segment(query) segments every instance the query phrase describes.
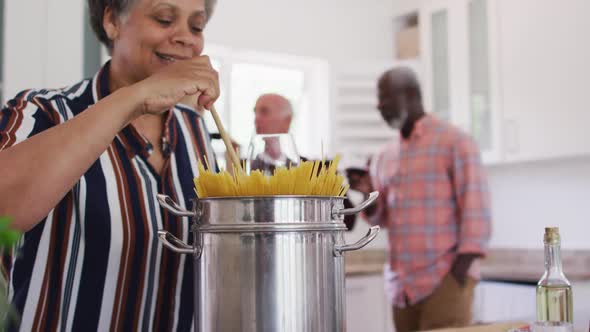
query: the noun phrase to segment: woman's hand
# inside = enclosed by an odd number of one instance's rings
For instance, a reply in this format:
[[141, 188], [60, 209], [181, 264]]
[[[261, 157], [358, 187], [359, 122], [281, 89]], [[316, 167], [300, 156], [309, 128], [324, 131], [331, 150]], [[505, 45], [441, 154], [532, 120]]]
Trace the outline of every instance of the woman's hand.
[[199, 106], [210, 109], [214, 102], [219, 96], [219, 83], [218, 74], [212, 67], [208, 56], [200, 56], [188, 60], [178, 61], [167, 66], [155, 74], [130, 87], [139, 92], [140, 106], [135, 115], [136, 117], [145, 114], [158, 114], [168, 110], [181, 101], [191, 100], [195, 109]]

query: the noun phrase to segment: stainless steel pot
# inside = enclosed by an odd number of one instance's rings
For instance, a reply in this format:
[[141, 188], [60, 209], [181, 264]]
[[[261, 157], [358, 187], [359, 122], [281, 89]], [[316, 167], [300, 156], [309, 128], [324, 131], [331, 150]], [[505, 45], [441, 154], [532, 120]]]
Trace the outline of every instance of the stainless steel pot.
[[343, 197], [286, 196], [212, 198], [195, 200], [192, 211], [186, 211], [165, 195], [157, 195], [160, 205], [176, 215], [193, 218], [191, 226], [193, 245], [188, 245], [164, 230], [159, 230], [159, 238], [164, 246], [178, 253], [192, 255], [194, 262], [195, 294], [195, 331], [297, 331], [345, 331], [344, 252], [362, 248], [374, 239], [379, 230], [378, 226], [372, 227], [366, 235], [356, 243], [349, 245], [344, 243], [343, 235], [346, 228], [343, 222], [343, 215], [356, 214], [371, 204], [379, 194], [375, 192], [363, 203], [353, 209], [343, 209]]

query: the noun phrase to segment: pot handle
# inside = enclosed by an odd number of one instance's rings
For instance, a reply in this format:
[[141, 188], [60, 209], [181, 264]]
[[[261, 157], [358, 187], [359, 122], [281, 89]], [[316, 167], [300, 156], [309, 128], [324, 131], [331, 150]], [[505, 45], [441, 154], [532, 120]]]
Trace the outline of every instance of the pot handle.
[[379, 232], [380, 228], [379, 226], [372, 226], [369, 230], [366, 235], [354, 244], [336, 245], [334, 248], [334, 254], [336, 257], [341, 256], [343, 252], [357, 250], [362, 248], [372, 241], [376, 237]]
[[378, 198], [379, 194], [379, 192], [375, 191], [371, 192], [368, 198], [356, 207], [347, 209], [342, 209], [334, 212], [334, 215], [339, 216], [352, 215], [356, 214], [360, 212], [372, 204]]
[[158, 230], [158, 236], [163, 245], [169, 249], [177, 253], [182, 254], [187, 254], [196, 255], [200, 253], [200, 248], [191, 246], [185, 243], [167, 231], [163, 230]]
[[193, 212], [188, 211], [181, 207], [168, 196], [163, 194], [157, 194], [157, 199], [160, 205], [175, 215], [185, 217], [195, 217], [195, 213]]

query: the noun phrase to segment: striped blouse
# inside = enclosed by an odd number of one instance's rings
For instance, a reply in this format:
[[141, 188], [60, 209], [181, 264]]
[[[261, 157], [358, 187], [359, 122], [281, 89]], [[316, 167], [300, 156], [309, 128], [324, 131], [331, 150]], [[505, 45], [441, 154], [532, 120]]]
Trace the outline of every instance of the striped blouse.
[[[13, 255], [2, 257], [3, 272], [9, 280], [9, 297], [21, 316], [20, 331], [69, 331], [187, 331], [192, 329], [193, 311], [193, 271], [190, 257], [176, 254], [162, 247], [158, 241], [157, 230], [165, 229], [189, 244], [189, 219], [174, 216], [161, 208], [156, 201], [156, 193], [168, 194], [183, 206], [190, 207], [190, 200], [195, 197], [192, 180], [197, 174], [197, 161], [205, 155], [210, 160], [215, 160], [210, 147], [209, 135], [200, 116], [190, 109], [177, 106], [168, 112], [164, 136], [168, 143], [164, 150], [167, 160], [161, 174], [157, 174], [147, 161], [153, 146], [130, 125], [120, 132], [110, 145], [45, 219], [23, 236]], [[0, 114], [0, 150], [8, 148], [42, 131], [71, 119], [109, 93], [109, 66], [108, 62], [92, 80], [85, 80], [73, 86], [57, 90], [30, 90], [22, 92], [4, 106]]]

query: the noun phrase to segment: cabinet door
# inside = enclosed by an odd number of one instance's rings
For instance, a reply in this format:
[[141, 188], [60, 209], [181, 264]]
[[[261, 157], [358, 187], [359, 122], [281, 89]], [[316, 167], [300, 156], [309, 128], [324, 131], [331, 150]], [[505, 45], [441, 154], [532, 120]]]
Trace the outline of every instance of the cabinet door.
[[420, 8], [421, 47], [425, 70], [424, 88], [426, 108], [472, 134], [479, 144], [485, 162], [538, 160], [590, 154], [590, 131], [586, 129], [590, 121], [590, 112], [586, 112], [587, 79], [590, 75], [590, 44], [581, 42], [576, 32], [590, 31], [590, 21], [585, 18], [590, 10], [590, 2], [585, 0], [572, 0], [565, 4], [549, 1], [525, 0], [521, 1], [499, 0], [431, 0]]
[[373, 275], [369, 276], [355, 276], [346, 278], [346, 306], [347, 332], [362, 332], [366, 331], [377, 332], [389, 332], [393, 331], [392, 326], [391, 313], [391, 307], [386, 301], [383, 284], [383, 278], [379, 275]]
[[432, 1], [422, 7], [420, 11], [420, 21], [422, 57], [424, 72], [422, 86], [424, 94], [424, 100], [426, 109], [442, 119], [466, 128], [466, 123], [462, 123], [459, 110], [459, 101], [455, 93], [461, 89], [461, 76], [456, 73], [459, 68], [454, 61], [464, 53], [460, 51], [456, 34], [458, 23], [456, 5], [453, 1]]
[[500, 55], [503, 111], [505, 119], [504, 126], [506, 133], [506, 158], [511, 161], [538, 160], [542, 159], [590, 154], [590, 132], [588, 128], [590, 121], [590, 113], [588, 109], [588, 79], [590, 75], [590, 44], [585, 41], [584, 33], [590, 31], [590, 21], [587, 16], [590, 11], [590, 0], [572, 0], [564, 2], [529, 0], [502, 0], [497, 2], [499, 7]]
[[467, 70], [468, 76], [467, 106], [469, 123], [469, 130], [479, 145], [485, 162], [497, 162], [501, 160], [501, 134], [500, 129], [501, 113], [498, 74], [497, 39], [497, 2], [488, 0], [467, 0], [462, 8], [466, 18], [467, 36], [463, 36], [467, 43], [468, 66]]
[[452, 123], [472, 135], [479, 144], [484, 162], [495, 162], [501, 160], [499, 127], [500, 115], [497, 84], [495, 46], [493, 42], [495, 23], [495, 5], [490, 0], [448, 0], [446, 1], [431, 1], [420, 8], [420, 22], [424, 78], [423, 86], [426, 109], [431, 111], [439, 117]]
[[533, 285], [524, 285], [506, 282], [481, 281], [476, 287], [474, 295], [473, 317], [474, 323], [485, 323], [503, 321], [534, 321], [536, 316], [535, 291], [536, 287]]

